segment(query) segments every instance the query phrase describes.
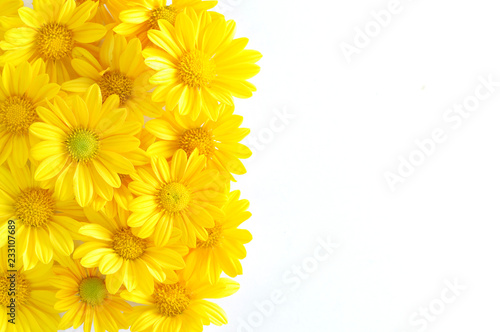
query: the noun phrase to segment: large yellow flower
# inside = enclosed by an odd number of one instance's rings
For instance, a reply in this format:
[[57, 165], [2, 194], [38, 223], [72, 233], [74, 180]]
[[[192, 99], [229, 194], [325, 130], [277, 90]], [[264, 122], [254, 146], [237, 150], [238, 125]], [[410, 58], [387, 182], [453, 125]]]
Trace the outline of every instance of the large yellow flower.
[[223, 191], [225, 183], [217, 170], [205, 170], [205, 156], [200, 156], [196, 150], [187, 159], [187, 154], [182, 150], [178, 150], [174, 155], [169, 165], [165, 158], [158, 157], [152, 158], [152, 169], [139, 168], [136, 174], [131, 174], [134, 181], [130, 183], [129, 188], [133, 194], [139, 196], [130, 203], [129, 208], [132, 213], [128, 220], [128, 225], [132, 227], [139, 227], [138, 236], [145, 238], [154, 235], [154, 240], [157, 245], [162, 246], [167, 243], [175, 227], [182, 232], [181, 242], [195, 248], [197, 238], [205, 240], [208, 234], [205, 228], [214, 226], [214, 219], [222, 215], [220, 208], [225, 201], [227, 196]]
[[216, 121], [212, 121], [207, 115], [202, 114], [194, 121], [188, 116], [182, 116], [175, 112], [166, 112], [162, 118], [152, 120], [146, 123], [146, 129], [159, 139], [146, 150], [152, 155], [158, 155], [170, 159], [178, 149], [184, 150], [188, 155], [196, 149], [207, 158], [207, 166], [219, 170], [226, 178], [234, 180], [233, 174], [245, 174], [246, 170], [240, 159], [249, 158], [252, 153], [250, 149], [239, 142], [251, 131], [246, 128], [239, 128], [243, 120], [243, 116], [233, 115], [234, 107], [221, 104], [221, 113]]
[[118, 188], [121, 183], [119, 174], [130, 174], [135, 170], [131, 161], [121, 154], [138, 149], [140, 142], [134, 135], [140, 131], [140, 123], [134, 121], [125, 123], [127, 110], [118, 107], [120, 102], [117, 95], [109, 97], [103, 104], [100, 90], [97, 85], [93, 85], [86, 92], [83, 99], [79, 96], [73, 96], [64, 101], [61, 97], [56, 97], [53, 104], [49, 104], [49, 109], [40, 107], [36, 110], [42, 121], [32, 124], [29, 131], [42, 140], [32, 148], [31, 154], [34, 159], [41, 161], [35, 173], [35, 179], [42, 181], [52, 179], [55, 183], [55, 192], [61, 199], [70, 198], [74, 195], [81, 206], [87, 206], [92, 203], [94, 196], [99, 196], [108, 201], [112, 199], [113, 193], [113, 188]]
[[[147, 35], [147, 31], [151, 29], [159, 29], [158, 20], [164, 19], [174, 24], [178, 14], [186, 8], [191, 8], [198, 12], [213, 8], [217, 3], [217, 1], [187, 0], [134, 0], [127, 3], [130, 8], [121, 12], [119, 18], [123, 22], [113, 29], [117, 33], [129, 37], [134, 36], [140, 39], [144, 46], [148, 45], [149, 41]], [[171, 3], [169, 6], [167, 3]]]
[[262, 57], [259, 52], [251, 50], [243, 50], [248, 42], [247, 38], [233, 39], [235, 31], [235, 21], [226, 21], [223, 16], [210, 15], [207, 11], [198, 14], [189, 9], [178, 15], [174, 26], [166, 20], [159, 20], [160, 30], [148, 30], [148, 37], [159, 48], [146, 48], [143, 52], [146, 64], [158, 72], [151, 79], [151, 83], [160, 86], [153, 92], [153, 100], [166, 102], [167, 109], [173, 109], [178, 105], [181, 115], [190, 114], [192, 118], [196, 119], [202, 110], [213, 120], [217, 119], [219, 110], [218, 103], [233, 105], [233, 96], [241, 98], [249, 98], [257, 88], [246, 80], [259, 73], [260, 68], [255, 63]]
[[215, 283], [219, 278], [222, 272], [231, 277], [235, 277], [242, 274], [243, 270], [241, 265], [240, 260], [246, 257], [246, 250], [244, 245], [252, 240], [252, 236], [249, 231], [237, 228], [252, 215], [247, 210], [250, 203], [246, 200], [239, 200], [240, 195], [240, 191], [234, 191], [230, 193], [228, 202], [222, 208], [225, 215], [222, 219], [216, 220], [215, 227], [208, 229], [209, 236], [206, 241], [198, 241], [196, 249], [192, 250], [188, 256], [186, 262], [186, 275], [194, 275], [200, 279], [208, 279], [211, 283]]
[[161, 104], [152, 102], [150, 90], [154, 87], [148, 82], [153, 73], [144, 63], [144, 59], [141, 54], [142, 48], [139, 40], [135, 38], [128, 42], [125, 37], [108, 33], [100, 50], [100, 55], [97, 59], [88, 52], [76, 49], [73, 53], [77, 53], [81, 56], [71, 61], [74, 70], [82, 77], [62, 84], [62, 89], [68, 91], [79, 93], [83, 93], [93, 84], [99, 84], [103, 95], [103, 100], [114, 94], [118, 95], [120, 99], [120, 107], [126, 108], [133, 116], [136, 121], [144, 123], [144, 115], [151, 117], [159, 117], [163, 113]]
[[31, 269], [40, 261], [46, 264], [51, 262], [55, 254], [61, 256], [68, 256], [73, 252], [74, 246], [73, 240], [79, 229], [80, 223], [84, 216], [83, 211], [74, 200], [59, 200], [51, 189], [45, 189], [43, 184], [34, 180], [34, 166], [26, 166], [22, 168], [12, 168], [11, 172], [5, 166], [0, 166], [0, 228], [4, 229], [8, 220], [15, 221], [17, 229], [17, 247], [19, 259], [23, 260], [25, 270]]
[[92, 1], [85, 2], [77, 7], [74, 0], [55, 1], [47, 0], [33, 1], [33, 9], [26, 7], [19, 9], [19, 16], [25, 25], [8, 30], [5, 34], [5, 41], [0, 42], [0, 46], [5, 52], [0, 58], [0, 65], [7, 63], [16, 65], [24, 61], [32, 61], [40, 58], [47, 62], [47, 68], [52, 82], [62, 83], [76, 76], [71, 66], [72, 50], [76, 47], [83, 47], [94, 51], [98, 48], [93, 43], [100, 40], [105, 34], [106, 30], [101, 24], [88, 22], [95, 14], [95, 10], [98, 4]]
[[3, 69], [0, 79], [0, 145], [2, 149], [0, 152], [0, 165], [4, 163], [7, 159], [16, 167], [23, 167], [28, 160], [30, 144], [29, 133], [29, 126], [37, 120], [36, 107], [45, 104], [45, 100], [52, 100], [59, 91], [59, 86], [54, 83], [49, 83], [49, 77], [45, 71], [45, 63], [41, 60], [37, 60], [31, 66], [28, 62], [24, 62], [16, 67], [8, 63]]
[[101, 274], [96, 268], [87, 269], [81, 266], [79, 260], [66, 260], [62, 266], [54, 266], [55, 278], [51, 281], [57, 289], [56, 297], [58, 301], [54, 305], [55, 309], [64, 313], [59, 324], [59, 330], [65, 330], [71, 327], [76, 328], [84, 324], [83, 332], [90, 332], [94, 323], [94, 332], [117, 331], [120, 329], [126, 329], [130, 326], [126, 314], [132, 312], [132, 307], [117, 294], [115, 295], [109, 293], [106, 289], [105, 283], [106, 277]]
[[85, 209], [85, 213], [92, 224], [85, 225], [80, 228], [80, 233], [91, 238], [89, 242], [84, 243], [75, 250], [73, 257], [77, 259], [81, 258], [81, 264], [87, 268], [98, 267], [101, 273], [107, 275], [106, 286], [110, 293], [116, 293], [123, 284], [130, 291], [138, 289], [148, 294], [153, 293], [154, 280], [161, 282], [166, 281], [173, 282], [177, 281], [175, 270], [182, 269], [185, 265], [182, 256], [187, 254], [187, 248], [177, 243], [180, 237], [180, 232], [173, 236], [165, 246], [159, 247], [154, 245], [152, 239], [143, 239], [133, 234], [132, 229], [127, 224], [128, 212], [120, 210], [116, 218], [108, 218], [105, 214], [96, 212], [91, 209]]
[[132, 322], [131, 331], [136, 332], [144, 331], [163, 332], [176, 332], [180, 331], [201, 332], [204, 325], [214, 324], [219, 326], [227, 323], [227, 318], [225, 312], [220, 306], [204, 299], [217, 299], [232, 295], [240, 288], [238, 283], [226, 278], [221, 278], [213, 286], [206, 281], [194, 278], [185, 278], [181, 271], [179, 282], [173, 284], [163, 283], [156, 283], [153, 295], [144, 294], [138, 291], [130, 292], [125, 291], [120, 295], [127, 300], [136, 302], [145, 305], [133, 307], [134, 312], [130, 315]]
[[[16, 267], [10, 265], [12, 261], [8, 261], [8, 248], [3, 246], [0, 250], [0, 331], [7, 332], [30, 331], [50, 332], [57, 331], [58, 324], [60, 320], [58, 313], [53, 306], [56, 301], [55, 290], [50, 280], [53, 277], [52, 264], [43, 264], [39, 263], [36, 268], [26, 271], [21, 260], [16, 260]], [[16, 286], [15, 296], [10, 288], [13, 281]], [[15, 301], [15, 313], [11, 307], [11, 301]], [[13, 323], [9, 323], [7, 319], [14, 319]], [[17, 270], [17, 272], [11, 272], [8, 270]]]

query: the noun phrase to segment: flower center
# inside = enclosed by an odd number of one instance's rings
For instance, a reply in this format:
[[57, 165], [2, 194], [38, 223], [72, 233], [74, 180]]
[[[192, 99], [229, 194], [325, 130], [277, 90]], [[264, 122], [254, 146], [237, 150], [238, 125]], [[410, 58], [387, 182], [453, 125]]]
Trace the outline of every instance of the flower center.
[[212, 228], [207, 228], [208, 236], [206, 241], [202, 241], [198, 240], [197, 243], [197, 247], [208, 248], [212, 248], [217, 246], [220, 245], [221, 241], [223, 237], [223, 233], [222, 224], [215, 222], [215, 226]]
[[190, 302], [190, 298], [187, 294], [186, 288], [178, 284], [171, 284], [173, 285], [157, 284], [155, 287], [155, 291], [153, 294], [153, 298], [156, 305], [160, 313], [165, 316], [169, 317], [173, 317], [182, 314], [188, 306]]
[[38, 50], [44, 60], [59, 60], [69, 55], [73, 47], [74, 42], [73, 37], [73, 32], [63, 25], [58, 23], [49, 23], [43, 25], [39, 31], [36, 43]]
[[3, 124], [8, 132], [16, 134], [27, 134], [30, 125], [37, 119], [36, 111], [31, 101], [27, 97], [10, 96], [0, 105], [0, 124]]
[[121, 105], [123, 106], [127, 100], [131, 97], [133, 88], [133, 84], [132, 80], [122, 73], [117, 71], [111, 72], [106, 72], [98, 82], [99, 87], [100, 85], [102, 96], [104, 101], [110, 96], [114, 94], [119, 95]]
[[150, 26], [151, 29], [155, 29], [158, 30], [159, 28], [158, 22], [161, 18], [166, 20], [173, 25], [175, 24], [175, 20], [177, 15], [179, 11], [174, 7], [170, 5], [171, 6], [165, 6], [157, 8], [151, 11], [151, 15], [149, 20]]
[[158, 192], [159, 203], [162, 208], [169, 212], [179, 212], [185, 209], [188, 205], [190, 201], [190, 193], [188, 189], [184, 185], [179, 183], [173, 182], [174, 183], [164, 184]]
[[198, 50], [194, 50], [184, 54], [180, 61], [179, 68], [179, 77], [185, 84], [191, 87], [196, 87], [207, 86], [216, 77], [215, 64], [213, 60]]
[[144, 251], [147, 247], [147, 240], [138, 237], [133, 234], [130, 228], [122, 228], [116, 232], [113, 237], [112, 246], [117, 254], [125, 259], [131, 260], [135, 260], [143, 255]]
[[55, 203], [49, 190], [40, 188], [31, 188], [23, 191], [19, 196], [14, 206], [14, 209], [19, 220], [25, 225], [33, 227], [40, 227], [46, 225], [51, 219], [55, 212]]
[[[14, 299], [16, 306], [25, 304], [28, 300], [30, 296], [31, 289], [29, 281], [25, 279], [22, 275], [17, 272], [15, 273], [8, 273], [0, 277], [0, 302], [3, 306], [7, 306], [12, 303], [11, 299]], [[15, 289], [15, 292], [12, 291]]]
[[107, 292], [105, 284], [103, 280], [97, 277], [89, 277], [82, 280], [79, 287], [79, 294], [82, 301], [93, 306], [102, 304], [104, 300], [107, 296]]
[[182, 149], [189, 155], [193, 152], [195, 148], [198, 148], [200, 154], [210, 157], [215, 149], [215, 144], [213, 136], [210, 132], [203, 128], [196, 128], [192, 129], [186, 130], [183, 134], [180, 139], [180, 148]]
[[97, 154], [99, 150], [99, 139], [96, 133], [87, 129], [74, 129], [67, 137], [65, 142], [69, 153], [73, 160], [77, 162], [87, 162], [93, 159]]

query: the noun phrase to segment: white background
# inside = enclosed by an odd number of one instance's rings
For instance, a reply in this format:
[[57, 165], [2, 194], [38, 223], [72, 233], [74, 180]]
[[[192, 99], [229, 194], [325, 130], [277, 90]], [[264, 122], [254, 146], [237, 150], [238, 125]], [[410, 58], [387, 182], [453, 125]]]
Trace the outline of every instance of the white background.
[[[475, 93], [481, 75], [500, 82], [500, 23], [497, 3], [490, 0], [460, 1], [401, 0], [398, 14], [393, 15], [390, 23], [348, 62], [340, 47], [342, 42], [353, 44], [357, 28], [363, 29], [374, 21], [370, 13], [388, 8], [390, 0], [371, 1], [221, 0], [226, 16], [237, 21], [239, 37], [250, 37], [249, 47], [262, 51], [261, 72], [253, 81], [260, 88], [252, 99], [237, 101], [237, 112], [245, 116], [244, 125], [252, 130], [254, 156], [246, 162], [248, 173], [238, 178], [237, 187], [250, 202], [253, 216], [245, 225], [255, 236], [244, 262], [244, 275], [238, 278], [242, 289], [234, 296], [217, 302], [225, 308], [231, 323], [224, 327], [207, 327], [206, 331], [235, 332], [278, 332], [326, 331], [330, 332], [499, 331], [500, 291], [498, 206], [500, 178], [500, 113], [500, 87], [456, 128], [444, 120], [447, 110]], [[417, 148], [415, 141], [429, 139], [436, 128], [443, 130], [448, 138], [392, 192], [384, 176], [385, 171], [397, 173], [400, 156], [407, 159]], [[314, 266], [318, 240], [329, 238], [341, 244], [328, 258]], [[467, 287], [442, 307], [441, 294], [452, 297], [445, 280], [456, 281]], [[267, 303], [276, 291], [285, 292], [283, 302], [260, 312], [255, 303]], [[434, 314], [425, 326], [411, 321], [420, 310], [430, 306]], [[310, 264], [300, 284], [290, 279], [294, 267]], [[296, 116], [282, 126], [274, 117], [286, 111]]]

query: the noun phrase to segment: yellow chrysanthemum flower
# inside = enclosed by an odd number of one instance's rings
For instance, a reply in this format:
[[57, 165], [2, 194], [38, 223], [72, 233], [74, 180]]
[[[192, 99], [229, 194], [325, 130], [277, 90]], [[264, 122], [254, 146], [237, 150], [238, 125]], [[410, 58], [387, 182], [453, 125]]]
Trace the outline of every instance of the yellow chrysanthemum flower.
[[49, 102], [49, 109], [40, 106], [36, 111], [43, 122], [35, 122], [30, 128], [31, 133], [42, 140], [32, 148], [31, 154], [34, 159], [41, 161], [35, 173], [35, 179], [41, 181], [53, 179], [55, 183], [55, 192], [61, 199], [75, 197], [80, 206], [89, 206], [96, 195], [108, 201], [112, 199], [113, 193], [113, 188], [118, 188], [121, 183], [119, 174], [130, 174], [135, 170], [131, 161], [121, 154], [136, 150], [139, 146], [140, 142], [134, 135], [140, 131], [140, 124], [134, 121], [126, 122], [126, 109], [118, 108], [120, 101], [117, 95], [109, 97], [103, 104], [100, 90], [97, 85], [93, 85], [87, 91], [83, 97], [73, 96], [64, 101], [61, 97], [56, 97], [53, 104]]
[[70, 92], [83, 93], [93, 84], [99, 84], [104, 100], [115, 93], [120, 99], [120, 107], [126, 108], [136, 121], [144, 123], [144, 115], [151, 117], [160, 117], [163, 111], [161, 104], [152, 102], [151, 93], [153, 86], [149, 84], [149, 80], [153, 73], [144, 63], [144, 59], [141, 54], [142, 48], [139, 40], [135, 38], [128, 42], [124, 37], [109, 33], [101, 46], [99, 59], [97, 59], [88, 52], [77, 50], [82, 56], [71, 61], [74, 69], [81, 77], [62, 84], [62, 89]]
[[56, 310], [64, 313], [59, 324], [59, 330], [65, 330], [71, 327], [76, 329], [83, 324], [83, 332], [90, 332], [94, 323], [94, 332], [117, 331], [120, 329], [126, 329], [130, 326], [126, 314], [132, 312], [132, 307], [117, 294], [115, 295], [109, 293], [106, 288], [105, 283], [106, 277], [101, 274], [96, 268], [87, 269], [81, 266], [79, 260], [67, 260], [64, 265], [54, 267], [55, 277], [51, 282], [56, 287], [57, 291], [56, 295], [57, 301], [54, 306]]
[[215, 227], [214, 220], [223, 216], [220, 208], [226, 200], [227, 196], [224, 192], [224, 182], [218, 171], [205, 169], [205, 157], [199, 155], [196, 149], [188, 159], [186, 153], [182, 150], [178, 150], [174, 155], [169, 165], [165, 158], [157, 157], [152, 158], [152, 171], [145, 168], [139, 168], [136, 174], [131, 174], [134, 181], [129, 184], [129, 188], [133, 194], [139, 196], [130, 203], [129, 208], [132, 213], [128, 220], [128, 226], [141, 228], [137, 233], [140, 238], [147, 238], [153, 234], [155, 245], [164, 246], [170, 238], [174, 228], [178, 228], [182, 232], [181, 242], [192, 248], [196, 247], [196, 239], [207, 240], [208, 234], [205, 228]]
[[132, 323], [131, 331], [136, 332], [147, 331], [160, 332], [176, 332], [180, 331], [201, 332], [204, 325], [214, 324], [218, 326], [228, 323], [225, 312], [220, 306], [204, 299], [217, 299], [232, 295], [240, 288], [238, 283], [226, 278], [221, 278], [213, 286], [206, 281], [193, 278], [184, 278], [181, 273], [179, 282], [174, 284], [156, 283], [153, 295], [148, 295], [138, 291], [132, 292], [122, 291], [122, 297], [129, 301], [133, 301], [145, 305], [133, 307], [134, 312], [130, 315]]
[[248, 42], [247, 38], [232, 39], [236, 30], [234, 21], [227, 21], [221, 16], [214, 16], [205, 11], [198, 15], [191, 9], [177, 15], [175, 27], [166, 20], [159, 20], [160, 30], [148, 30], [148, 37], [159, 48], [146, 48], [143, 53], [146, 59], [145, 63], [157, 72], [151, 79], [151, 83], [160, 86], [153, 92], [153, 100], [165, 102], [168, 109], [174, 109], [178, 104], [179, 110], [182, 115], [190, 114], [192, 118], [196, 119], [202, 110], [213, 120], [217, 119], [219, 110], [218, 103], [233, 105], [233, 96], [241, 98], [251, 97], [256, 88], [246, 80], [257, 74], [260, 69], [255, 63], [261, 58], [261, 54], [256, 51], [243, 49]]
[[[191, 8], [199, 13], [199, 12], [213, 8], [217, 3], [217, 1], [187, 0], [133, 0], [128, 3], [130, 8], [122, 11], [119, 16], [122, 23], [115, 27], [114, 31], [118, 34], [130, 37], [138, 37], [144, 46], [148, 45], [149, 41], [147, 35], [147, 31], [151, 29], [159, 29], [158, 20], [164, 19], [175, 25], [176, 16], [186, 8]], [[171, 3], [169, 6], [167, 3]]]
[[241, 265], [240, 260], [246, 257], [246, 250], [244, 245], [252, 240], [252, 236], [249, 231], [237, 228], [252, 215], [247, 210], [250, 203], [246, 200], [239, 200], [240, 195], [240, 191], [234, 191], [229, 194], [228, 202], [224, 205], [222, 209], [225, 214], [224, 218], [215, 221], [215, 227], [208, 229], [209, 235], [207, 241], [198, 241], [196, 249], [192, 250], [188, 256], [186, 262], [186, 275], [194, 275], [200, 279], [208, 279], [211, 283], [215, 283], [219, 278], [222, 271], [227, 275], [231, 277], [235, 277], [242, 274], [243, 270]]
[[[23, 7], [23, 0], [0, 0], [0, 8], [2, 8], [0, 19], [0, 40], [3, 40], [5, 31], [17, 25], [21, 24], [18, 14], [18, 9]], [[3, 53], [0, 49], [0, 54]]]
[[[0, 251], [0, 331], [8, 332], [29, 331], [51, 332], [56, 331], [60, 320], [58, 313], [52, 305], [56, 302], [55, 291], [50, 280], [53, 277], [52, 264], [39, 264], [33, 269], [26, 271], [21, 260], [16, 260], [17, 267], [13, 268], [10, 264], [12, 261], [7, 260], [8, 247], [2, 247]], [[16, 287], [16, 292], [12, 297], [11, 284], [14, 280]], [[12, 309], [11, 301], [15, 300], [15, 309]], [[7, 319], [14, 319], [13, 323], [9, 323]], [[17, 272], [10, 272], [10, 270], [17, 270]]]
[[16, 65], [26, 61], [32, 61], [42, 58], [47, 64], [48, 73], [52, 82], [62, 83], [76, 76], [71, 66], [72, 50], [76, 47], [81, 47], [94, 51], [98, 48], [93, 43], [100, 40], [106, 33], [104, 26], [96, 23], [88, 22], [95, 15], [97, 3], [93, 1], [87, 1], [77, 7], [74, 0], [55, 1], [47, 0], [33, 1], [33, 9], [26, 7], [19, 9], [19, 16], [25, 25], [5, 31], [4, 41], [0, 42], [0, 46], [5, 52], [0, 58], [0, 65], [7, 63]]
[[115, 294], [123, 284], [130, 291], [138, 289], [148, 294], [153, 293], [154, 280], [161, 282], [167, 281], [172, 282], [178, 281], [174, 270], [183, 269], [185, 265], [182, 257], [187, 253], [187, 247], [178, 244], [180, 233], [175, 234], [165, 246], [159, 247], [154, 245], [152, 239], [143, 239], [135, 235], [131, 228], [127, 226], [127, 218], [130, 213], [120, 210], [116, 218], [109, 218], [104, 213], [95, 212], [91, 209], [85, 209], [85, 213], [92, 224], [88, 224], [81, 227], [79, 232], [83, 235], [88, 236], [91, 240], [83, 244], [76, 249], [73, 257], [77, 259], [81, 258], [81, 264], [86, 268], [98, 267], [101, 273], [107, 275], [106, 286], [109, 292]]
[[179, 148], [189, 154], [197, 148], [199, 152], [207, 158], [207, 166], [219, 170], [223, 176], [234, 181], [232, 174], [245, 174], [246, 170], [240, 159], [245, 159], [250, 157], [252, 153], [250, 149], [239, 142], [251, 131], [246, 128], [239, 128], [243, 120], [242, 116], [233, 114], [234, 106], [221, 105], [222, 110], [217, 120], [212, 122], [206, 114], [202, 114], [194, 121], [188, 116], [182, 116], [175, 112], [166, 112], [162, 118], [152, 120], [146, 123], [146, 129], [159, 139], [147, 149], [149, 154], [161, 156], [170, 159]]
[[36, 107], [45, 104], [45, 100], [52, 100], [59, 91], [59, 86], [54, 83], [49, 83], [49, 77], [45, 71], [45, 63], [41, 60], [37, 60], [31, 65], [25, 61], [16, 67], [8, 63], [3, 69], [0, 79], [0, 145], [2, 149], [0, 152], [0, 165], [4, 163], [7, 159], [16, 167], [23, 167], [28, 160], [30, 144], [29, 133], [29, 126], [37, 120]]
[[22, 168], [13, 168], [9, 171], [6, 167], [0, 166], [0, 226], [3, 230], [8, 220], [16, 221], [17, 232], [16, 234], [18, 255], [26, 270], [32, 269], [40, 261], [45, 264], [50, 263], [53, 259], [55, 254], [62, 256], [68, 256], [73, 252], [74, 246], [73, 240], [78, 231], [83, 216], [83, 211], [74, 200], [59, 200], [51, 189], [44, 189], [46, 185], [34, 180], [34, 171], [35, 167], [26, 165]]

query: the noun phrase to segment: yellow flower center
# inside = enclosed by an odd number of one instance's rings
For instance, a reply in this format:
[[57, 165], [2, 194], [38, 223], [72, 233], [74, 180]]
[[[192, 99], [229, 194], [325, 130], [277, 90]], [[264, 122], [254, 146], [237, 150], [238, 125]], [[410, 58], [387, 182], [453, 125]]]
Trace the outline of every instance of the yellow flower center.
[[131, 97], [133, 89], [133, 81], [122, 73], [117, 71], [111, 72], [106, 72], [98, 82], [97, 82], [101, 89], [102, 96], [104, 101], [110, 96], [114, 94], [119, 95], [121, 105], [123, 106], [127, 100]]
[[37, 118], [36, 110], [31, 101], [27, 97], [9, 96], [0, 106], [0, 123], [5, 127], [8, 132], [15, 134], [27, 134], [29, 127]]
[[84, 279], [80, 282], [79, 289], [79, 294], [82, 301], [93, 306], [101, 305], [106, 298], [108, 293], [107, 292], [105, 284], [103, 280], [97, 277], [89, 277]]
[[[28, 300], [30, 296], [31, 288], [29, 281], [25, 279], [22, 275], [17, 272], [15, 273], [8, 273], [0, 277], [0, 302], [3, 306], [7, 306], [12, 303], [11, 299], [14, 299], [16, 307], [25, 304]], [[15, 292], [12, 291], [15, 289]]]
[[20, 221], [25, 225], [33, 227], [40, 227], [45, 225], [50, 222], [55, 212], [55, 203], [49, 190], [40, 188], [30, 188], [21, 192], [14, 206], [15, 213]]
[[87, 129], [74, 129], [67, 137], [65, 142], [69, 153], [73, 160], [77, 162], [87, 162], [91, 160], [97, 156], [99, 149], [99, 145], [100, 141], [96, 133]]
[[153, 298], [157, 308], [161, 314], [167, 317], [173, 317], [182, 314], [186, 309], [189, 305], [190, 301], [186, 288], [177, 283], [172, 285], [158, 284], [155, 287], [155, 291], [153, 294]]
[[170, 5], [171, 6], [165, 6], [157, 8], [151, 11], [150, 15], [151, 15], [149, 20], [150, 26], [151, 29], [155, 29], [158, 30], [159, 28], [158, 22], [160, 19], [164, 19], [171, 23], [173, 25], [175, 24], [175, 20], [177, 15], [179, 11], [174, 7]]
[[215, 64], [213, 60], [198, 50], [194, 50], [184, 54], [180, 61], [179, 67], [178, 67], [180, 79], [188, 86], [197, 88], [209, 85], [212, 80], [216, 77]]
[[188, 205], [190, 201], [191, 196], [189, 191], [185, 185], [179, 183], [173, 182], [174, 183], [164, 184], [158, 192], [159, 203], [161, 207], [167, 211], [172, 213], [181, 211], [185, 209]]
[[208, 236], [206, 241], [202, 241], [198, 240], [197, 243], [197, 247], [208, 248], [212, 248], [220, 245], [223, 238], [223, 231], [222, 224], [215, 222], [215, 226], [212, 228], [207, 228]]
[[44, 60], [59, 60], [69, 55], [74, 46], [73, 32], [64, 25], [57, 23], [49, 23], [43, 25], [39, 31], [36, 43], [38, 51]]
[[129, 260], [134, 260], [142, 256], [144, 252], [147, 247], [147, 240], [138, 237], [133, 234], [130, 228], [122, 228], [116, 232], [113, 237], [112, 246], [116, 253], [123, 258]]
[[188, 155], [192, 153], [197, 147], [199, 152], [199, 153], [209, 157], [211, 156], [215, 149], [215, 142], [212, 134], [204, 128], [197, 128], [186, 130], [183, 134], [180, 139], [180, 148], [184, 150]]

